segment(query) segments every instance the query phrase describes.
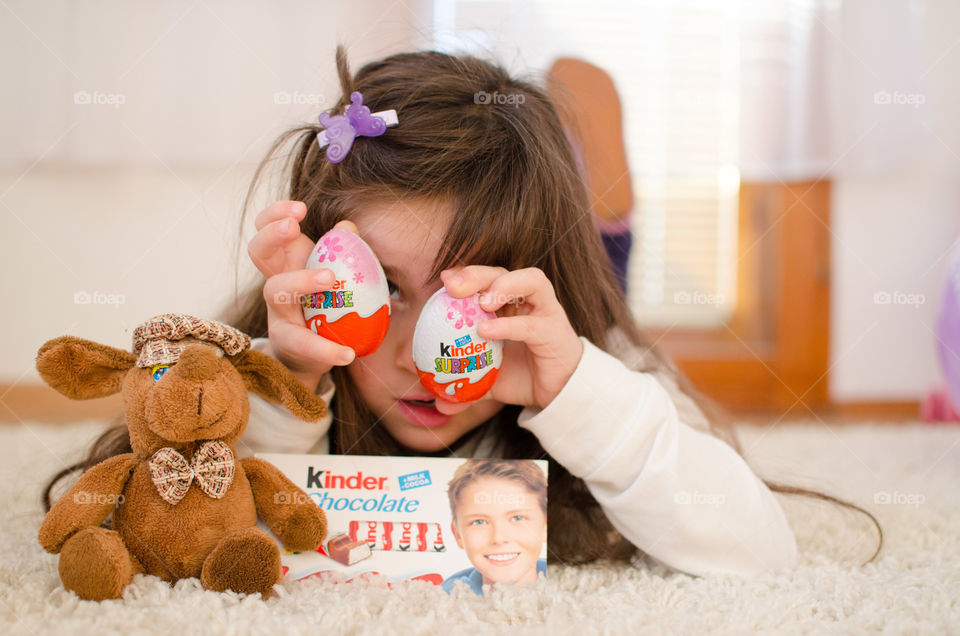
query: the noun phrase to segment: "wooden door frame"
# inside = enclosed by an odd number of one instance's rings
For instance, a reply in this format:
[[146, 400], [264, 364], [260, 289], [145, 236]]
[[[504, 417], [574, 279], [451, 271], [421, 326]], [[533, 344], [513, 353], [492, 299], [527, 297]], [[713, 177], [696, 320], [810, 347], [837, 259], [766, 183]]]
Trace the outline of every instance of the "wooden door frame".
[[831, 247], [830, 216], [830, 181], [822, 180], [783, 184], [742, 184], [740, 189], [738, 235], [737, 300], [735, 311], [727, 323], [717, 329], [646, 328], [647, 335], [658, 344], [701, 391], [729, 409], [741, 412], [773, 410], [802, 415], [828, 406]]

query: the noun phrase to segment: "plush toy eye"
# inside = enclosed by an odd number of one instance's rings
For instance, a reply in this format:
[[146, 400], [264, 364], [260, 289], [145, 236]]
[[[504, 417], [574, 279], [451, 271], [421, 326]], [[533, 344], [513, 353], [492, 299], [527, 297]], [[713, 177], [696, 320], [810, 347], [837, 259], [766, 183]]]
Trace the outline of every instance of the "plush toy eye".
[[152, 372], [152, 376], [155, 381], [159, 381], [168, 370], [170, 365], [158, 365], [153, 367]]

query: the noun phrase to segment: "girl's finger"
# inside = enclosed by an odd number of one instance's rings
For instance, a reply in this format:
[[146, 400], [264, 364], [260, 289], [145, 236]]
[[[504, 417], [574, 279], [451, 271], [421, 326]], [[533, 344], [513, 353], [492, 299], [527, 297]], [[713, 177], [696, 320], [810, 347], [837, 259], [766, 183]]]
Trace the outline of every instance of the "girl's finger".
[[434, 403], [437, 410], [446, 415], [454, 415], [468, 409], [475, 404], [481, 403], [494, 400], [492, 393], [489, 392], [477, 400], [471, 402], [459, 403], [448, 401], [438, 397]]
[[312, 242], [300, 232], [298, 223], [290, 218], [284, 218], [273, 222], [263, 227], [250, 241], [248, 245], [248, 253], [252, 261], [260, 272], [266, 277], [270, 277], [288, 270], [293, 267], [300, 268], [305, 264], [313, 246]]
[[436, 409], [441, 413], [447, 415], [454, 415], [471, 407], [476, 402], [460, 403], [456, 403], [437, 398], [434, 403]]
[[295, 307], [300, 313], [300, 303], [303, 295], [331, 289], [335, 278], [333, 272], [327, 268], [317, 270], [299, 270], [277, 274], [268, 278], [263, 289], [263, 295], [268, 307], [285, 315], [290, 313], [290, 308]]
[[538, 328], [538, 322], [543, 322], [542, 318], [530, 315], [517, 315], [519, 316], [503, 317], [484, 321], [477, 324], [478, 333], [482, 338], [490, 340], [509, 340], [521, 342], [534, 346], [541, 346], [548, 343], [553, 338], [548, 338], [551, 334], [548, 329]]
[[344, 230], [351, 232], [359, 236], [359, 230], [355, 223], [349, 220], [344, 219], [340, 221], [335, 225], [333, 229], [337, 229]]
[[448, 293], [457, 298], [464, 298], [487, 288], [495, 279], [508, 273], [506, 268], [477, 265], [462, 267], [441, 271], [441, 278]]
[[561, 309], [553, 286], [542, 270], [538, 268], [528, 268], [510, 272], [494, 280], [487, 289], [480, 293], [480, 306], [487, 311], [496, 311], [507, 304], [518, 305], [527, 305], [531, 308], [539, 311]]
[[538, 268], [527, 268], [513, 271], [485, 266], [468, 266], [450, 275], [449, 280], [459, 293], [450, 294], [460, 297], [481, 291], [480, 304], [485, 311], [496, 311], [505, 305], [523, 303], [535, 308], [539, 305], [543, 308], [552, 309], [559, 307], [553, 287], [546, 275]]
[[355, 352], [349, 347], [343, 346], [316, 334], [305, 327], [299, 327], [294, 324], [280, 321], [271, 327], [271, 342], [280, 342], [287, 351], [292, 351], [297, 359], [313, 363], [320, 362], [327, 364], [341, 366], [351, 363], [355, 358]]
[[566, 320], [558, 321], [555, 317], [549, 318], [539, 317], [531, 314], [492, 319], [478, 324], [478, 333], [482, 338], [521, 342], [536, 356], [552, 360], [554, 365], [559, 364], [565, 375], [561, 386], [574, 371], [579, 363], [583, 350], [583, 346], [575, 332]]
[[292, 217], [297, 221], [303, 220], [307, 210], [305, 203], [298, 201], [289, 201], [285, 200], [275, 202], [260, 212], [255, 219], [255, 228], [259, 231], [271, 223], [286, 217]]

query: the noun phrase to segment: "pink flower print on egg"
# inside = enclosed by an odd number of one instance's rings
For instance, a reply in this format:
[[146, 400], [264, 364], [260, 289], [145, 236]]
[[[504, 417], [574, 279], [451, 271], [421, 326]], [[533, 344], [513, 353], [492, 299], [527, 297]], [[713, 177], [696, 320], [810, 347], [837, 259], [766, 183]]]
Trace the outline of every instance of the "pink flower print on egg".
[[455, 329], [460, 329], [465, 325], [471, 328], [474, 324], [472, 317], [476, 313], [476, 309], [469, 301], [469, 299], [453, 300], [448, 306], [447, 321], [454, 323]]
[[350, 267], [355, 267], [358, 263], [358, 259], [355, 253], [349, 252], [343, 257], [344, 263]]
[[339, 237], [334, 236], [332, 237], [324, 237], [321, 241], [317, 248], [317, 258], [318, 262], [322, 262], [326, 259], [333, 263], [336, 259], [336, 252], [344, 250], [343, 245], [339, 245]]
[[364, 279], [364, 277], [363, 273], [358, 271], [353, 274], [353, 279], [355, 283], [362, 283]]

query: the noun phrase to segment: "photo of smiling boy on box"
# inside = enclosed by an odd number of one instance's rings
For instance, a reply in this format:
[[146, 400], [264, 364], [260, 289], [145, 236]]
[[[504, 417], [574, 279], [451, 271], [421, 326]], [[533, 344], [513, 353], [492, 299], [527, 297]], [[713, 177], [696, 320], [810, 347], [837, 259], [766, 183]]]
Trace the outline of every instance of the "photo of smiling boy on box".
[[544, 472], [532, 461], [507, 461], [492, 459], [470, 459], [458, 468], [447, 487], [452, 519], [451, 528], [458, 546], [465, 551], [473, 567], [456, 572], [443, 582], [442, 588], [449, 593], [460, 580], [477, 594], [483, 594], [483, 585], [506, 583], [525, 585], [536, 583], [539, 573], [546, 573], [546, 560], [540, 556], [547, 539], [547, 481]]

